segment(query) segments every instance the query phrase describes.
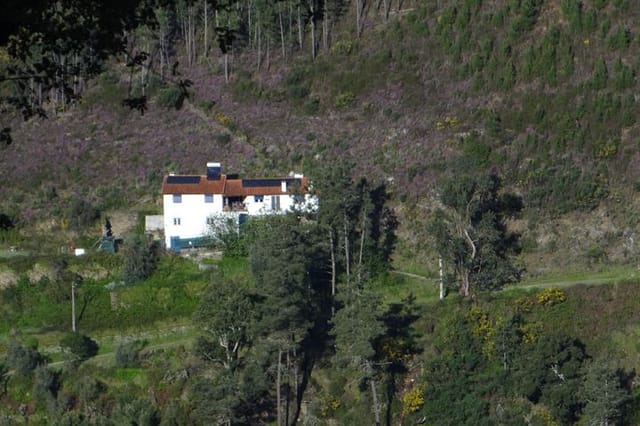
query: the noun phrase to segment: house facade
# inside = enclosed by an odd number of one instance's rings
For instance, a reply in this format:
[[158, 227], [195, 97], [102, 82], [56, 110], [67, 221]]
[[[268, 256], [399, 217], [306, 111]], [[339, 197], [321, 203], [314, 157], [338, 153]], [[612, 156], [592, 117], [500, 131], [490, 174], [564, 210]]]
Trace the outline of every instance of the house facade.
[[308, 190], [308, 180], [302, 175], [296, 174], [288, 177], [256, 179], [243, 179], [222, 174], [221, 163], [207, 163], [207, 175], [179, 175], [171, 174], [164, 177], [162, 186], [165, 245], [167, 249], [179, 250], [183, 248], [196, 246], [205, 238], [210, 236], [216, 221], [232, 219], [236, 224], [244, 222], [248, 217], [287, 213], [294, 209], [315, 210], [317, 202]]

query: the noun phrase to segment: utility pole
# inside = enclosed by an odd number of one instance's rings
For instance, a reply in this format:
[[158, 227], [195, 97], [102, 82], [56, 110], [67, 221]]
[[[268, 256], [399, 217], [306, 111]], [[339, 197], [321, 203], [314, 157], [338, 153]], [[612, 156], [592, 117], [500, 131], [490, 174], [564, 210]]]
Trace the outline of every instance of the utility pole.
[[443, 268], [443, 264], [442, 257], [439, 257], [439, 271], [440, 281], [439, 296], [440, 300], [444, 300], [444, 281]]
[[72, 310], [72, 332], [76, 333], [77, 332], [76, 321], [76, 315], [75, 298], [75, 294], [77, 286], [75, 281], [73, 281], [71, 285]]

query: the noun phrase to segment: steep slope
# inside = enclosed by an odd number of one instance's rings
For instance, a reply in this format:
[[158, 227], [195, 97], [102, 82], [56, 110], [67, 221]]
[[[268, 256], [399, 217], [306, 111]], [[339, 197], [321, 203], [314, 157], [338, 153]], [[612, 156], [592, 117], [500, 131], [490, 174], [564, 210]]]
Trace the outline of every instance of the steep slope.
[[[519, 223], [531, 258], [545, 264], [551, 258], [565, 265], [577, 261], [634, 260], [638, 218], [634, 212], [639, 203], [640, 166], [638, 110], [635, 94], [640, 41], [634, 32], [640, 6], [628, 1], [466, 1], [412, 1], [393, 6], [388, 22], [372, 3], [364, 12], [361, 37], [355, 35], [352, 15], [346, 14], [333, 31], [331, 44], [313, 61], [304, 50], [284, 60], [274, 48], [269, 66], [257, 67], [255, 50], [246, 46], [233, 60], [231, 82], [226, 83], [217, 58], [181, 69], [182, 77], [193, 82], [190, 99], [178, 110], [162, 107], [155, 97], [143, 115], [122, 108], [113, 93], [124, 93], [108, 74], [98, 80], [83, 104], [45, 120], [15, 125], [15, 143], [1, 151], [2, 209], [28, 224], [36, 216], [69, 217], [69, 200], [85, 199], [102, 209], [132, 205], [144, 196], [153, 204], [160, 176], [169, 171], [200, 172], [206, 160], [222, 160], [226, 170], [250, 175], [281, 173], [303, 168], [305, 157], [329, 164], [338, 156], [356, 160], [358, 174], [386, 180], [402, 205], [416, 247], [423, 236], [421, 219], [429, 214], [438, 179], [445, 174], [497, 172], [504, 178], [508, 188], [522, 194], [527, 209], [526, 222]], [[554, 256], [559, 249], [568, 256]], [[552, 223], [539, 219], [560, 218]]]

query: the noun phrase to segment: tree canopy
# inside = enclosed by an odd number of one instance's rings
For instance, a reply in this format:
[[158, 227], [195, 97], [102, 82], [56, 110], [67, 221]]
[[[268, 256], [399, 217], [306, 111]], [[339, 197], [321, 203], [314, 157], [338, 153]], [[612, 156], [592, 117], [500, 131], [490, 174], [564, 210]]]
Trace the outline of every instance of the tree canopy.
[[500, 178], [495, 175], [478, 176], [462, 175], [447, 180], [440, 186], [440, 199], [443, 207], [438, 209], [430, 225], [431, 234], [435, 237], [438, 252], [444, 261], [453, 268], [454, 279], [458, 280], [458, 288], [461, 295], [469, 296], [472, 291], [500, 289], [503, 285], [519, 280], [521, 271], [515, 261], [515, 256], [519, 251], [519, 234], [507, 229], [507, 219], [515, 217], [522, 208], [522, 200], [511, 194], [503, 193]]

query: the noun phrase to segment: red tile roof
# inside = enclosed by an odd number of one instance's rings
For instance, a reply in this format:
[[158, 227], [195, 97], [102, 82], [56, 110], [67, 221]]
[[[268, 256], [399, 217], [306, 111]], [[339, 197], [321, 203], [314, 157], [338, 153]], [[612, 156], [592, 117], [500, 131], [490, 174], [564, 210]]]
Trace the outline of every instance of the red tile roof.
[[[264, 179], [228, 179], [225, 175], [221, 175], [220, 180], [207, 180], [206, 176], [190, 176], [185, 179], [189, 183], [184, 183], [180, 182], [183, 175], [171, 175], [164, 178], [162, 186], [162, 194], [221, 194], [225, 196], [238, 197], [244, 197], [254, 195], [278, 195], [283, 194], [280, 182], [277, 186], [273, 185], [276, 180], [277, 182], [288, 181], [286, 194], [293, 193], [299, 185], [305, 193], [308, 186], [308, 179], [304, 177], [302, 178], [294, 178], [288, 177]], [[266, 185], [266, 183], [271, 183], [271, 185]]]

